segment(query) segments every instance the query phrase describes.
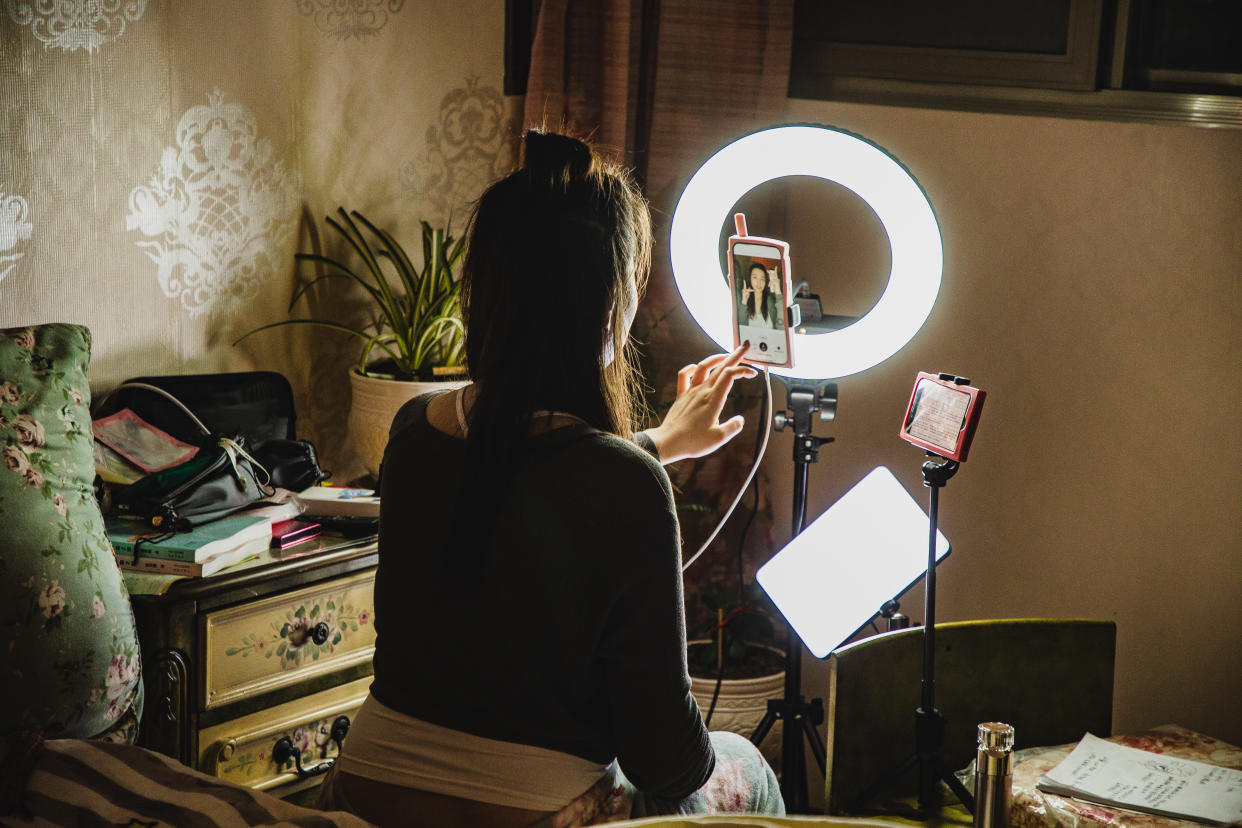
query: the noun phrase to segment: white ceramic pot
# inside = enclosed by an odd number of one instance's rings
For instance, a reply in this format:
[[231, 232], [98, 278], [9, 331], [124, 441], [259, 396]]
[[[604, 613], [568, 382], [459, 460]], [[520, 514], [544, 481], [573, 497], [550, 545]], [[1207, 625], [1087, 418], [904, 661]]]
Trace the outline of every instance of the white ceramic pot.
[[373, 477], [377, 477], [388, 439], [389, 430], [396, 413], [406, 401], [425, 393], [456, 388], [468, 384], [468, 380], [436, 381], [407, 381], [367, 377], [351, 369], [350, 376], [352, 395], [348, 424], [354, 450], [366, 469]]
[[[768, 699], [779, 699], [783, 696], [785, 673], [781, 671], [767, 676], [744, 679], [727, 679], [723, 681], [710, 724], [710, 729], [730, 731], [750, 738], [766, 713]], [[779, 774], [780, 767], [782, 722], [776, 721], [760, 746], [761, 752]], [[691, 688], [705, 718], [710, 707], [716, 682], [714, 678], [691, 676]]]

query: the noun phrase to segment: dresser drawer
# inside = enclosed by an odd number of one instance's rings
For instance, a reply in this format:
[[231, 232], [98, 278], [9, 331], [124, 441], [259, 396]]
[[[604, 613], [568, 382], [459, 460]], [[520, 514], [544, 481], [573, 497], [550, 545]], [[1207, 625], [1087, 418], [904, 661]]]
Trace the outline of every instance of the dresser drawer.
[[199, 753], [197, 767], [204, 772], [228, 781], [262, 790], [294, 782], [299, 778], [293, 762], [288, 761], [280, 768], [273, 758], [273, 748], [281, 738], [287, 738], [300, 753], [302, 766], [308, 769], [336, 756], [339, 749], [329, 736], [339, 716], [347, 716], [351, 722], [365, 699], [372, 679], [368, 677], [201, 730], [198, 737]]
[[374, 570], [203, 615], [200, 643], [203, 674], [202, 709], [209, 709], [371, 660], [374, 650]]

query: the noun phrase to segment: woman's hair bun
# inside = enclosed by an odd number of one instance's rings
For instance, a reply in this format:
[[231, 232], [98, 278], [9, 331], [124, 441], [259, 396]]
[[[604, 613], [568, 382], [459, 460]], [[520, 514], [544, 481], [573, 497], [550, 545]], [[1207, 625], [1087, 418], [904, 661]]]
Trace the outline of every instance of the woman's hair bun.
[[550, 173], [556, 176], [566, 175], [571, 178], [581, 177], [590, 170], [593, 158], [591, 149], [584, 143], [574, 138], [559, 134], [532, 129], [525, 133], [525, 166], [528, 171]]

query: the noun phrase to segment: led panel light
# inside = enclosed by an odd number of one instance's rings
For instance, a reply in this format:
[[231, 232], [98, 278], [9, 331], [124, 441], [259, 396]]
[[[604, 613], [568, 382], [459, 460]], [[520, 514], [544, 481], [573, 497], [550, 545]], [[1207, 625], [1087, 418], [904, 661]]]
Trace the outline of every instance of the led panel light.
[[[929, 535], [929, 518], [887, 467], [880, 466], [873, 470], [756, 572], [756, 579], [813, 654], [819, 658], [825, 657], [868, 623], [886, 601], [902, 595], [926, 573]], [[937, 530], [936, 557], [938, 562], [950, 553], [949, 541]]]
[[[891, 250], [891, 270], [886, 290], [871, 311], [855, 323], [837, 331], [815, 334], [793, 334], [794, 367], [771, 370], [772, 374], [829, 380], [858, 373], [892, 356], [912, 338], [929, 315], [940, 287], [943, 255], [941, 236], [932, 207], [914, 177], [885, 150], [858, 136], [833, 128], [806, 125], [777, 127], [756, 132], [734, 141], [707, 160], [691, 179], [676, 206], [671, 227], [671, 259], [675, 280], [685, 305], [705, 333], [726, 351], [732, 348], [730, 292], [719, 264], [719, 234], [735, 203], [754, 187], [776, 178], [803, 174], [833, 181], [853, 191], [871, 207], [888, 233]], [[798, 265], [796, 249], [793, 254], [795, 273]], [[750, 228], [762, 236], [763, 228]]]

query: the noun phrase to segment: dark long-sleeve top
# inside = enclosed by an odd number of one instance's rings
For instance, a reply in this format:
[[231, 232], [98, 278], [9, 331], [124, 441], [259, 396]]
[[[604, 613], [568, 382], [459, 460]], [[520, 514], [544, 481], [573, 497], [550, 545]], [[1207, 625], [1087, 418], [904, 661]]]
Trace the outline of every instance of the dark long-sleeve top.
[[377, 638], [372, 693], [383, 705], [424, 721], [499, 740], [548, 748], [604, 764], [617, 757], [624, 773], [640, 790], [662, 798], [679, 799], [699, 788], [714, 770], [714, 755], [688, 679], [679, 531], [670, 481], [658, 462], [634, 443], [578, 424], [532, 436], [529, 455], [513, 476], [508, 498], [500, 504], [491, 551], [464, 582], [444, 575], [443, 558], [465, 554], [455, 522], [466, 442], [432, 428], [425, 419], [427, 395], [408, 403], [395, 419], [382, 470], [378, 571], [375, 590]]

